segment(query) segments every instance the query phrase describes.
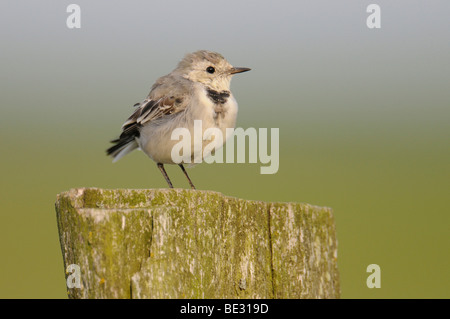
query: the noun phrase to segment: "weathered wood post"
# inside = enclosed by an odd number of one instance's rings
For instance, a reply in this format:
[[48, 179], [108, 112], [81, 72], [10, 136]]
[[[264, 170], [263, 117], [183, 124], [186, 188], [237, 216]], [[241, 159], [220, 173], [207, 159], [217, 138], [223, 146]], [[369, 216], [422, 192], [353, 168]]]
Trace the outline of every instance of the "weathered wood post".
[[337, 244], [332, 209], [297, 203], [269, 203], [228, 197], [216, 192], [179, 189], [113, 190], [86, 188], [67, 191], [57, 195], [56, 208], [60, 240], [65, 269], [72, 264], [79, 265], [81, 288], [68, 288], [69, 298], [338, 298], [340, 294], [337, 260]]

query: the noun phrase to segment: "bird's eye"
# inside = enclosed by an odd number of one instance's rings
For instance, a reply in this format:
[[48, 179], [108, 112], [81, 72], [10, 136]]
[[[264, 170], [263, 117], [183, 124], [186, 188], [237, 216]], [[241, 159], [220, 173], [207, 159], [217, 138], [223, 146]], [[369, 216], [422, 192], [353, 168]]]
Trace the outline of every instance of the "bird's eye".
[[213, 74], [215, 72], [215, 68], [210, 66], [206, 68], [206, 71], [211, 74]]

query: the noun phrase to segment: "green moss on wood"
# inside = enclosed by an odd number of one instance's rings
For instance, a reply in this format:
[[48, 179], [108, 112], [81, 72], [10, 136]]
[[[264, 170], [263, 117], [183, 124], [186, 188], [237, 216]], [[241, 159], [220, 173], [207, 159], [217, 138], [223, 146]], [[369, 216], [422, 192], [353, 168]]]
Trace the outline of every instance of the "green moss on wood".
[[58, 195], [56, 207], [61, 244], [65, 265], [76, 264], [81, 266], [83, 289], [68, 289], [69, 297], [74, 298], [321, 298], [339, 298], [339, 283], [337, 267], [337, 247], [332, 209], [297, 203], [268, 203], [228, 197], [216, 192], [186, 190], [182, 189], [142, 190], [109, 190], [89, 188], [85, 189], [74, 189]]

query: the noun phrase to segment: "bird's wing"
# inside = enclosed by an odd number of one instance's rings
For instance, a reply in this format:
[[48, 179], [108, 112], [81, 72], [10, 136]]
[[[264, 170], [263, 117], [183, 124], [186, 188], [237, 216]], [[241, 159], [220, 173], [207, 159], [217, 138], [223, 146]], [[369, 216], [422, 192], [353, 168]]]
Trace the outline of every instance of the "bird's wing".
[[189, 88], [184, 81], [175, 81], [170, 78], [163, 77], [156, 82], [147, 98], [140, 103], [136, 104], [137, 108], [131, 116], [126, 121], [123, 125], [121, 137], [132, 135], [138, 136], [139, 128], [146, 123], [160, 119], [168, 115], [175, 114], [184, 111], [188, 105], [189, 93]]

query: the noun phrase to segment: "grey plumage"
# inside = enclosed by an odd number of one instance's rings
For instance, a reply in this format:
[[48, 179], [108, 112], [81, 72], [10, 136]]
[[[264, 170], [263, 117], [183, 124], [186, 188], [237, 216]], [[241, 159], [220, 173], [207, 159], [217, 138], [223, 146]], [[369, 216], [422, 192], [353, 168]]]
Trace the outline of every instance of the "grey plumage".
[[[186, 55], [171, 73], [158, 79], [152, 87], [150, 92], [146, 99], [136, 105], [136, 109], [123, 125], [120, 137], [112, 141], [114, 145], [107, 149], [107, 154], [113, 157], [114, 162], [118, 160], [135, 149], [140, 148], [152, 159], [157, 163], [170, 187], [172, 186], [162, 164], [175, 164], [171, 157], [171, 150], [176, 141], [171, 140], [171, 133], [176, 128], [186, 128], [192, 131], [194, 120], [202, 120], [204, 130], [211, 127], [217, 127], [225, 133], [226, 128], [230, 127], [234, 128], [237, 114], [237, 104], [229, 89], [232, 75], [250, 70], [246, 68], [234, 68], [219, 53], [203, 50]], [[194, 187], [181, 163], [178, 163], [186, 175], [192, 188]], [[217, 117], [220, 112], [221, 118]]]

